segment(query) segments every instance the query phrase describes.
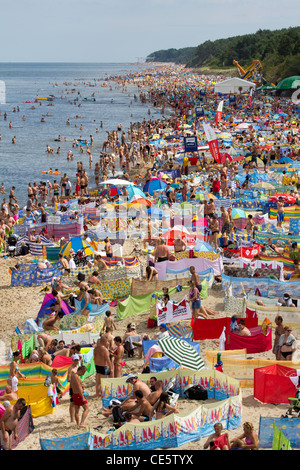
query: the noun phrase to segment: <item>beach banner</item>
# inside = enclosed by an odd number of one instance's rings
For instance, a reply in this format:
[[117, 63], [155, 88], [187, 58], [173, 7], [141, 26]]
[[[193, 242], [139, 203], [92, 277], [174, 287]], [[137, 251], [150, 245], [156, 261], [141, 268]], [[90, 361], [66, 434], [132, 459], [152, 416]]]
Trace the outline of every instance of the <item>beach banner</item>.
[[251, 88], [250, 91], [249, 95], [248, 106], [250, 107], [252, 106], [253, 94], [253, 88]]
[[[245, 301], [246, 308], [252, 309], [256, 311], [257, 318], [260, 325], [266, 317], [275, 325], [275, 319], [277, 315], [282, 316], [287, 321], [289, 326], [296, 328], [300, 327], [300, 307], [293, 308], [287, 307], [283, 307], [275, 305], [276, 301], [275, 302], [273, 298], [273, 304], [266, 305], [262, 306], [250, 301]], [[288, 290], [289, 294], [293, 294], [293, 291]], [[265, 303], [265, 299], [261, 298], [262, 302]]]
[[224, 101], [222, 99], [218, 105], [217, 111], [216, 114], [216, 125], [217, 127], [220, 122], [222, 117], [223, 105]]
[[172, 414], [161, 419], [137, 424], [133, 424], [127, 423], [117, 430], [108, 434], [104, 435], [91, 430], [90, 450], [151, 450], [159, 448], [177, 448], [189, 442], [197, 441], [215, 431], [213, 427], [216, 422], [221, 422], [225, 430], [238, 428], [241, 424], [241, 396], [239, 395], [217, 403], [201, 405], [191, 412], [187, 414]]
[[300, 418], [288, 417], [290, 418], [264, 417], [260, 417], [259, 430], [259, 449], [272, 449], [273, 443], [274, 425], [278, 429], [282, 431], [286, 439], [290, 441], [290, 444], [293, 449], [300, 449]]
[[164, 304], [160, 303], [156, 305], [157, 319], [157, 324], [177, 322], [183, 320], [189, 320], [191, 317], [191, 310], [188, 302], [186, 296], [178, 303], [173, 301], [169, 301], [164, 307]]
[[229, 286], [231, 287], [233, 296], [238, 297], [243, 297], [246, 290], [248, 294], [255, 294], [256, 290], [258, 289], [261, 295], [261, 296], [271, 298], [280, 298], [283, 294], [287, 292], [292, 294], [297, 299], [300, 295], [300, 281], [280, 281], [268, 278], [249, 278], [235, 277], [222, 274], [222, 287], [225, 292], [228, 290]]
[[[176, 379], [172, 389], [182, 397], [185, 397], [184, 388], [189, 385], [200, 385], [207, 390], [209, 398], [213, 398], [224, 399], [232, 397], [239, 394], [239, 382], [230, 377], [215, 370], [208, 370], [204, 369], [197, 371], [191, 370], [184, 368], [180, 368], [175, 371], [164, 371], [156, 374], [157, 379], [162, 380], [164, 388], [172, 379]], [[132, 393], [132, 385], [126, 383], [126, 376], [118, 378], [102, 378], [102, 402], [104, 407], [107, 407], [112, 399], [123, 399]], [[138, 374], [139, 380], [141, 380], [149, 385], [152, 374]]]
[[211, 154], [213, 157], [216, 163], [220, 163], [221, 159], [219, 151], [218, 143], [216, 135], [213, 129], [207, 124], [203, 124], [204, 131], [206, 136]]
[[[186, 275], [190, 267], [194, 265], [196, 272], [200, 274], [204, 272], [212, 269], [214, 276], [221, 275], [223, 266], [222, 258], [219, 256], [215, 259], [215, 253], [213, 252], [205, 252], [205, 257], [190, 258], [186, 258], [178, 261], [166, 261], [155, 263], [155, 268], [158, 272], [158, 279], [164, 281], [169, 279], [171, 274], [173, 275], [173, 280], [176, 275], [176, 270], [177, 272], [179, 280], [184, 270], [185, 272], [183, 277], [187, 277]], [[213, 259], [208, 259], [210, 253], [214, 255]], [[211, 272], [207, 275], [210, 276]]]
[[[261, 359], [257, 358], [257, 359], [244, 358], [241, 355], [237, 356], [234, 350], [230, 351], [216, 351], [217, 352], [221, 353], [221, 359], [223, 363], [222, 368], [224, 373], [227, 377], [231, 377], [239, 381], [252, 381], [252, 384], [246, 386], [254, 386], [254, 370], [258, 368], [271, 366], [272, 365], [280, 365], [300, 370], [300, 362], [284, 361], [280, 361]], [[206, 360], [209, 367], [214, 370], [214, 366], [216, 363], [216, 356], [214, 351], [206, 351]], [[227, 356], [230, 352], [233, 353], [233, 356]]]

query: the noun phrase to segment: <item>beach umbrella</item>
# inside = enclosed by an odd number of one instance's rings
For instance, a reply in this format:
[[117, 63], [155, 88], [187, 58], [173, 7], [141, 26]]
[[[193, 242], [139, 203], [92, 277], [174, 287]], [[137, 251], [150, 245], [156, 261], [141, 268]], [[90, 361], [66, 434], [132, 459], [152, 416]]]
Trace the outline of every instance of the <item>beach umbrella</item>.
[[186, 368], [193, 370], [200, 370], [205, 368], [205, 365], [201, 357], [193, 346], [187, 342], [183, 340], [173, 336], [166, 336], [166, 337], [159, 339], [158, 343], [161, 349], [165, 354], [168, 357], [178, 364]]
[[196, 246], [194, 247], [194, 251], [201, 252], [215, 252], [214, 248], [207, 242], [203, 240], [197, 240]]
[[145, 195], [143, 191], [139, 188], [132, 184], [131, 184], [127, 186], [128, 196], [128, 198], [130, 202], [135, 198], [145, 198]]
[[114, 197], [122, 194], [122, 191], [118, 188], [113, 186], [108, 188], [107, 188], [100, 192], [99, 196], [104, 197], [102, 196]]
[[232, 214], [231, 214], [233, 219], [243, 218], [247, 218], [247, 215], [245, 211], [241, 209], [237, 208], [233, 208], [232, 210]]
[[296, 201], [296, 200], [293, 196], [283, 193], [278, 193], [269, 197], [269, 201], [272, 202], [277, 202], [281, 196], [283, 200], [285, 201], [283, 202], [291, 203], [295, 203]]
[[300, 88], [300, 76], [290, 76], [292, 77], [288, 77], [280, 81], [278, 85], [276, 86], [276, 90], [284, 90], [295, 89]]
[[70, 254], [70, 250], [73, 249], [76, 254], [79, 250], [83, 250], [85, 254], [86, 255], [90, 256], [94, 256], [95, 251], [93, 247], [87, 242], [80, 237], [73, 237], [68, 243], [61, 248], [60, 253], [64, 255], [66, 257]]
[[118, 179], [116, 178], [111, 178], [99, 183], [99, 185], [106, 185], [123, 186], [128, 186], [133, 184], [131, 181]]
[[144, 198], [138, 198], [133, 200], [128, 203], [128, 208], [133, 207], [139, 207], [143, 206], [146, 207], [151, 207], [152, 203], [148, 199]]
[[165, 190], [164, 189], [168, 186], [167, 185], [165, 182], [158, 178], [153, 178], [145, 184], [143, 188], [144, 193], [147, 193], [151, 195], [152, 196], [155, 191]]

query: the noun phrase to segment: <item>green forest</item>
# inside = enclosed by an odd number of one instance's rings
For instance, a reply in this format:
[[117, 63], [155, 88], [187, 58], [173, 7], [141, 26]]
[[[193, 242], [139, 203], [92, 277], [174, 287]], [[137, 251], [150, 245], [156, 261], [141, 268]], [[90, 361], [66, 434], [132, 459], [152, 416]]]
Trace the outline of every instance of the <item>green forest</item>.
[[[263, 76], [266, 81], [271, 81], [275, 83], [288, 76], [296, 75], [300, 75], [300, 27], [293, 27], [273, 31], [269, 30], [259, 30], [255, 33], [242, 35], [213, 41], [208, 40], [196, 47], [190, 47], [179, 49], [174, 49], [162, 50], [151, 53], [147, 58], [147, 62], [170, 62], [184, 65], [189, 68], [198, 69], [204, 68], [212, 70], [225, 71], [234, 67], [233, 60], [235, 60], [244, 68], [248, 67], [254, 60], [259, 60], [263, 67]], [[237, 67], [235, 75], [239, 75]]]

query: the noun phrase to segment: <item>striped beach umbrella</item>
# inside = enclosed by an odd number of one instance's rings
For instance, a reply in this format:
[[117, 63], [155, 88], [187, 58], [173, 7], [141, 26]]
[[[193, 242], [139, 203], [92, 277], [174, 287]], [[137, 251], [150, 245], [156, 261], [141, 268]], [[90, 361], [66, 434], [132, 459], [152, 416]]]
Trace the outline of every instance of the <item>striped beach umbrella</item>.
[[186, 368], [193, 370], [200, 370], [206, 367], [201, 357], [193, 346], [188, 343], [188, 342], [173, 336], [166, 336], [166, 337], [159, 339], [158, 343], [161, 349], [165, 354], [167, 356], [175, 362]]

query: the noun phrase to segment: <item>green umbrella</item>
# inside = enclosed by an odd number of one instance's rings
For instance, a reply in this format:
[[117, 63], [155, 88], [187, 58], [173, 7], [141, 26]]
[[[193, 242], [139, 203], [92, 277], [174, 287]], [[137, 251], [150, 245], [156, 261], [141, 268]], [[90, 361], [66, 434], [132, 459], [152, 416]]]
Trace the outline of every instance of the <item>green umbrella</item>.
[[165, 354], [167, 356], [175, 362], [186, 368], [193, 370], [200, 370], [205, 368], [205, 364], [195, 348], [186, 341], [172, 336], [167, 336], [157, 341], [161, 349]]
[[286, 78], [281, 81], [280, 82], [276, 87], [277, 90], [284, 90], [295, 89], [300, 88], [300, 76], [292, 76]]

